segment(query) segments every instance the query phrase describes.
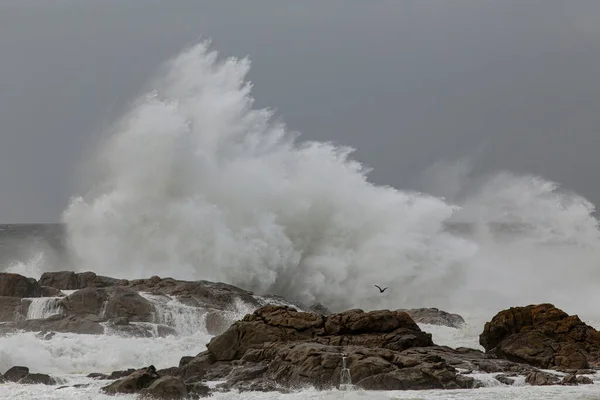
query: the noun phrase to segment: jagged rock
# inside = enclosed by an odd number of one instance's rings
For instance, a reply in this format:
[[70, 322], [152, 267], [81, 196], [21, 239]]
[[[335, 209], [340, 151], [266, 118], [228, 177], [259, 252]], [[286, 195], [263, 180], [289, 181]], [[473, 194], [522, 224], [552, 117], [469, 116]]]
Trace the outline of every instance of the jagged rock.
[[118, 279], [101, 276], [99, 276], [92, 272], [77, 273], [70, 271], [61, 271], [57, 272], [44, 272], [40, 278], [40, 285], [47, 286], [63, 290], [77, 290], [92, 287], [107, 287], [120, 285], [123, 281]]
[[6, 382], [6, 378], [1, 374], [0, 375], [0, 383], [2, 383]]
[[211, 395], [209, 387], [205, 385], [198, 383], [194, 383], [190, 384], [186, 384], [186, 387], [191, 398], [199, 398], [208, 397]]
[[560, 380], [558, 376], [550, 374], [545, 372], [539, 371], [534, 371], [529, 374], [526, 378], [526, 383], [527, 383], [533, 386], [541, 386], [554, 385], [558, 384]]
[[33, 373], [29, 373], [17, 382], [20, 384], [35, 384], [54, 385], [58, 382], [47, 374]]
[[21, 299], [22, 298], [14, 297], [0, 296], [0, 322], [6, 322], [22, 320], [26, 317], [28, 308], [30, 303]]
[[24, 298], [29, 297], [40, 297], [40, 288], [37, 281], [32, 278], [28, 278], [18, 274], [2, 272], [0, 274], [0, 296]]
[[409, 314], [414, 321], [418, 323], [435, 325], [446, 326], [457, 328], [462, 328], [465, 324], [463, 317], [457, 314], [452, 314], [436, 308], [419, 308], [415, 309], [402, 309], [397, 311], [403, 311]]
[[171, 376], [165, 376], [153, 381], [149, 387], [140, 391], [140, 398], [168, 400], [179, 400], [188, 396], [188, 391], [186, 386], [181, 379]]
[[29, 369], [28, 367], [20, 366], [14, 366], [5, 372], [4, 376], [6, 380], [13, 382], [17, 382], [29, 374]]
[[146, 322], [152, 322], [155, 310], [153, 304], [134, 291], [122, 287], [100, 288], [94, 288], [91, 287], [79, 290], [61, 300], [61, 304], [69, 315], [95, 315], [107, 319], [124, 317], [131, 321]]
[[594, 382], [589, 377], [585, 376], [577, 376], [576, 379], [577, 383], [580, 384], [594, 384]]
[[500, 374], [495, 376], [495, 379], [501, 383], [509, 386], [514, 384], [515, 380], [505, 374]]
[[[458, 351], [433, 345], [430, 334], [422, 332], [416, 323], [404, 312], [383, 310], [366, 313], [360, 310], [352, 310], [327, 316], [297, 311], [291, 307], [267, 305], [235, 323], [224, 333], [212, 339], [207, 346], [208, 351], [199, 355], [179, 369], [178, 374], [185, 380], [228, 379], [220, 388], [244, 390], [278, 390], [306, 384], [322, 389], [330, 388], [339, 382], [342, 358], [341, 353], [345, 353], [354, 381], [358, 386], [366, 389], [395, 390], [401, 389], [470, 388], [476, 386], [474, 378], [462, 376], [450, 363], [465, 364], [470, 352], [475, 352], [477, 359], [489, 361], [486, 355], [475, 350]], [[428, 349], [447, 355], [447, 359], [437, 354], [428, 353]], [[499, 360], [504, 364], [510, 364], [505, 360]]]
[[310, 340], [314, 342], [336, 346], [352, 346], [377, 347], [400, 351], [412, 347], [432, 345], [431, 335], [420, 330], [418, 326], [406, 313], [393, 311], [376, 311], [365, 313], [359, 310], [352, 310], [326, 317], [316, 314], [299, 312], [290, 307], [280, 306], [264, 306], [233, 325], [224, 333], [212, 339], [207, 346], [210, 352], [217, 360], [225, 361], [241, 358], [249, 349], [271, 342], [302, 341]]
[[576, 375], [571, 374], [569, 374], [565, 376], [560, 383], [561, 385], [570, 386], [575, 386], [578, 384]]
[[550, 304], [542, 304], [523, 307], [515, 307], [500, 312], [491, 321], [486, 324], [483, 332], [480, 336], [480, 344], [485, 348], [486, 352], [497, 357], [519, 362], [524, 362], [540, 368], [560, 367], [570, 369], [585, 369], [592, 365], [597, 365], [600, 354], [600, 333], [584, 323], [576, 316], [570, 316]]
[[183, 367], [188, 364], [190, 364], [188, 363], [194, 359], [194, 357], [190, 356], [185, 356], [181, 358], [179, 364], [179, 368]]
[[126, 377], [118, 380], [109, 385], [100, 389], [108, 394], [131, 393], [137, 393], [143, 389], [147, 388], [156, 380], [160, 378], [156, 371], [155, 367], [151, 365], [151, 366], [137, 370]]

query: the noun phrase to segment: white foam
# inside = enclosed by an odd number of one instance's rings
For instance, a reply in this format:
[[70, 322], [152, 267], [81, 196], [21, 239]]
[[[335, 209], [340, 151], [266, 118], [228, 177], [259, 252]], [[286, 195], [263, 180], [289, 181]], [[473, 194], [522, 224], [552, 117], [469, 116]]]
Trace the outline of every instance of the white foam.
[[27, 314], [26, 319], [44, 319], [49, 317], [53, 315], [61, 313], [63, 307], [60, 305], [61, 297], [44, 297], [42, 298], [29, 298], [30, 303]]

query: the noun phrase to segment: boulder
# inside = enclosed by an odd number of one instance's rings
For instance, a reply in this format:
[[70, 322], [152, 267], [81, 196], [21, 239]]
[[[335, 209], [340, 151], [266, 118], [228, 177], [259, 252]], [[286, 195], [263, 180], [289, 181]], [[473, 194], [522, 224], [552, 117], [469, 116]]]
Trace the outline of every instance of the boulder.
[[151, 365], [151, 366], [137, 370], [126, 377], [118, 380], [107, 386], [100, 388], [104, 392], [112, 395], [119, 394], [125, 394], [138, 393], [143, 389], [147, 388], [155, 381], [160, 378], [156, 371], [155, 367]]
[[143, 322], [151, 322], [154, 318], [155, 309], [152, 303], [133, 290], [121, 287], [101, 288], [95, 288], [89, 287], [77, 291], [61, 300], [61, 304], [69, 315], [76, 315], [81, 316], [90, 315], [94, 315], [104, 319], [119, 318], [124, 317], [130, 321]]
[[598, 365], [598, 360], [600, 356], [600, 333], [584, 323], [576, 316], [570, 316], [563, 311], [550, 304], [542, 304], [523, 307], [515, 307], [500, 312], [489, 322], [485, 324], [484, 330], [480, 337], [480, 343], [488, 353], [497, 357], [528, 364], [545, 369], [556, 367], [571, 369], [583, 369]]
[[4, 378], [7, 380], [11, 382], [17, 382], [29, 374], [29, 369], [28, 367], [20, 366], [14, 366], [4, 373]]
[[6, 322], [22, 320], [26, 317], [28, 308], [30, 303], [25, 301], [18, 297], [12, 297], [2, 296], [0, 299], [0, 322]]
[[534, 371], [529, 374], [526, 378], [526, 383], [535, 386], [542, 386], [555, 385], [559, 383], [560, 379], [557, 375], [550, 374], [542, 371]]
[[92, 272], [87, 272], [77, 273], [70, 271], [61, 271], [57, 272], [44, 272], [40, 278], [40, 285], [47, 286], [62, 290], [77, 290], [92, 287], [108, 287], [120, 285], [123, 281], [118, 279], [101, 276], [99, 276]]
[[29, 297], [40, 297], [40, 288], [37, 281], [32, 278], [28, 278], [18, 274], [2, 272], [0, 274], [0, 296], [24, 298]]
[[299, 312], [288, 306], [264, 306], [233, 325], [224, 333], [212, 339], [206, 347], [217, 360], [225, 361], [243, 358], [248, 350], [270, 342], [311, 341], [326, 345], [376, 347], [399, 351], [412, 347], [433, 345], [431, 335], [421, 331], [419, 327], [406, 313], [386, 310], [366, 313], [359, 310], [352, 310], [326, 317], [318, 314]]
[[168, 400], [178, 400], [186, 398], [188, 395], [187, 387], [181, 379], [171, 376], [167, 376], [154, 380], [149, 387], [140, 391], [141, 398]]
[[18, 382], [20, 384], [35, 384], [54, 385], [58, 382], [47, 374], [33, 373], [28, 373], [25, 377], [21, 378]]
[[435, 325], [446, 326], [456, 328], [462, 328], [465, 324], [463, 317], [457, 314], [452, 314], [436, 308], [418, 308], [416, 309], [398, 310], [403, 311], [410, 315], [413, 320], [418, 323]]

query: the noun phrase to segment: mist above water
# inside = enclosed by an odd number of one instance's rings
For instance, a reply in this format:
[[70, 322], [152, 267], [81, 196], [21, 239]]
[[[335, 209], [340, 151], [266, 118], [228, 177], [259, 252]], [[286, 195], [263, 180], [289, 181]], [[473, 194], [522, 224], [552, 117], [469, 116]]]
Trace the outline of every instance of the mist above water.
[[[469, 181], [469, 168], [448, 166], [427, 172], [435, 196], [448, 195], [448, 199], [368, 183], [366, 169], [351, 157], [352, 149], [327, 143], [299, 141], [269, 110], [254, 109], [250, 85], [245, 79], [251, 63], [246, 59], [222, 59], [203, 42], [172, 59], [153, 85], [154, 91], [141, 96], [112, 128], [91, 169], [90, 191], [74, 199], [64, 214], [69, 244], [77, 268], [115, 277], [138, 278], [153, 275], [224, 281], [262, 294], [273, 293], [309, 303], [319, 301], [333, 309], [434, 306], [446, 309], [496, 311], [501, 307], [549, 300], [569, 312], [585, 312], [598, 297], [594, 285], [600, 252], [599, 232], [592, 203], [539, 177], [501, 173], [479, 181]], [[372, 284], [390, 286], [383, 296]]]

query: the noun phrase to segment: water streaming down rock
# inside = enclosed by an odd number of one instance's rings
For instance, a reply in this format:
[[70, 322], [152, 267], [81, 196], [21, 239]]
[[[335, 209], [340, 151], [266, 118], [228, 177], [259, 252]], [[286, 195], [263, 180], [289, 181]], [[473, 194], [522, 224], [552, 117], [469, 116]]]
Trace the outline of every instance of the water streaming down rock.
[[142, 296], [152, 302], [155, 308], [155, 323], [169, 326], [175, 329], [178, 335], [187, 336], [193, 335], [199, 332], [206, 332], [206, 322], [207, 310], [197, 307], [187, 305], [169, 296], [163, 295], [156, 295], [145, 293], [141, 293]]
[[342, 367], [340, 373], [340, 390], [352, 390], [354, 389], [354, 385], [352, 383], [351, 374], [350, 370], [347, 366], [347, 357], [346, 355], [342, 355]]
[[30, 320], [33, 319], [43, 319], [48, 318], [53, 315], [60, 314], [63, 310], [60, 302], [62, 298], [60, 297], [44, 297], [38, 298], [23, 299], [31, 302], [28, 307], [26, 319]]

